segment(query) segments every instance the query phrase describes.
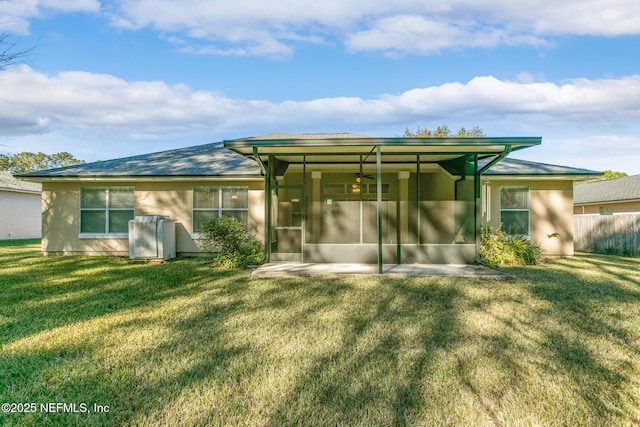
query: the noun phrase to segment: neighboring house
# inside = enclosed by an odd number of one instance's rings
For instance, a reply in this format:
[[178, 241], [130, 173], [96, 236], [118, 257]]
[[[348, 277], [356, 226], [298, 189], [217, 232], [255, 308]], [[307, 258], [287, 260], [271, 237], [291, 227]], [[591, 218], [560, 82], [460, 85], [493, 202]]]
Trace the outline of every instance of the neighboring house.
[[591, 178], [599, 172], [504, 158], [511, 152], [540, 144], [540, 138], [376, 138], [353, 134], [274, 134], [26, 174], [21, 177], [43, 183], [43, 252], [48, 255], [69, 254], [128, 254], [127, 222], [138, 215], [166, 215], [175, 220], [177, 253], [198, 254], [197, 233], [201, 223], [215, 216], [233, 216], [248, 223], [251, 231], [265, 242], [268, 261], [393, 263], [472, 263], [477, 260], [481, 225], [501, 226], [515, 234], [528, 236], [542, 247], [546, 255], [573, 255], [573, 181]]
[[0, 172], [0, 240], [41, 238], [42, 225], [41, 194], [42, 184], [17, 180], [10, 174], [6, 172]]
[[580, 215], [584, 214], [609, 215], [635, 213], [640, 213], [640, 175], [634, 175], [625, 177], [576, 185], [574, 192], [574, 213]]

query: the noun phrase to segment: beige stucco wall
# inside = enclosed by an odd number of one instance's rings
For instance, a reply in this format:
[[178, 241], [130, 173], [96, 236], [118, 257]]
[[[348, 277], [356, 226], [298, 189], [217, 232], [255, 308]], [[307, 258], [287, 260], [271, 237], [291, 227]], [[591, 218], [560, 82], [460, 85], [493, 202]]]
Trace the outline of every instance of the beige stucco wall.
[[40, 238], [42, 229], [41, 202], [41, 195], [29, 193], [0, 190], [0, 240]]
[[[500, 186], [528, 186], [530, 190], [530, 230], [531, 240], [541, 247], [545, 256], [570, 256], [574, 254], [573, 237], [573, 183], [569, 180], [538, 181], [534, 180], [529, 181], [517, 180], [510, 181], [491, 178], [491, 182], [483, 185], [483, 196], [487, 195], [489, 215], [487, 221], [487, 213], [483, 211], [482, 220], [483, 224], [492, 226], [496, 228], [500, 226]], [[486, 188], [491, 188], [487, 193]]]
[[[265, 201], [262, 181], [212, 181], [182, 181], [108, 182], [47, 182], [43, 184], [42, 205], [43, 253], [50, 255], [62, 254], [119, 255], [128, 255], [128, 238], [110, 238], [88, 239], [79, 237], [80, 190], [82, 186], [133, 186], [135, 190], [135, 215], [167, 215], [176, 221], [176, 237], [177, 253], [190, 254], [199, 252], [192, 234], [193, 187], [203, 185], [236, 185], [249, 187], [249, 224], [252, 233], [260, 239], [264, 239]], [[571, 181], [554, 180], [550, 181], [503, 180], [492, 178], [491, 182], [483, 187], [483, 196], [489, 195], [488, 212], [482, 212], [482, 223], [498, 227], [500, 219], [500, 186], [530, 186], [530, 205], [531, 239], [541, 246], [546, 256], [573, 256], [573, 186]], [[453, 178], [443, 174], [434, 173], [429, 176], [423, 189], [432, 201], [445, 200], [452, 198]], [[391, 193], [395, 194], [400, 191], [396, 173], [387, 177], [392, 186]], [[412, 240], [405, 235], [409, 232], [411, 220], [403, 217], [400, 227], [408, 242]], [[407, 179], [402, 186], [403, 194], [413, 191], [412, 179]], [[313, 181], [309, 176], [307, 193], [310, 198], [313, 194]], [[339, 181], [353, 178], [353, 174], [334, 177]], [[491, 188], [488, 194], [485, 188]], [[447, 242], [454, 238], [449, 236]]]
[[574, 214], [600, 214], [600, 208], [605, 206], [611, 208], [613, 214], [620, 213], [636, 213], [640, 212], [640, 201], [634, 201], [636, 202], [614, 203], [605, 203], [592, 205], [574, 206]]
[[135, 208], [135, 215], [166, 215], [176, 221], [176, 248], [178, 253], [191, 254], [200, 252], [192, 235], [193, 186], [207, 185], [249, 186], [249, 221], [250, 231], [260, 239], [264, 237], [264, 200], [263, 183], [259, 181], [213, 181], [183, 182], [173, 181], [153, 182], [92, 182], [88, 183], [68, 182], [49, 182], [43, 184], [43, 203], [42, 226], [43, 230], [42, 249], [45, 255], [79, 254], [94, 255], [128, 255], [128, 238], [80, 238], [79, 233], [80, 191], [81, 187], [121, 186], [134, 186]]

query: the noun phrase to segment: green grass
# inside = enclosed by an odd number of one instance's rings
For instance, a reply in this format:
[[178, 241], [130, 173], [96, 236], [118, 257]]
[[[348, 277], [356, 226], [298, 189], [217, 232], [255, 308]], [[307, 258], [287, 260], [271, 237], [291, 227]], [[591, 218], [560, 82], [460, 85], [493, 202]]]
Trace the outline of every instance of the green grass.
[[[159, 265], [130, 264], [122, 258], [40, 257], [37, 244], [0, 245], [0, 403], [37, 403], [38, 411], [27, 414], [0, 414], [0, 425], [471, 425], [640, 425], [640, 260], [607, 256], [582, 255], [537, 266], [507, 269], [519, 279], [511, 281], [441, 278], [348, 278], [250, 280], [248, 272], [209, 269], [204, 260], [184, 259]], [[53, 402], [109, 406], [109, 413], [43, 413], [38, 405]]]
[[0, 240], [0, 248], [14, 247], [19, 246], [24, 246], [39, 245], [40, 243], [40, 239], [23, 239], [21, 240]]

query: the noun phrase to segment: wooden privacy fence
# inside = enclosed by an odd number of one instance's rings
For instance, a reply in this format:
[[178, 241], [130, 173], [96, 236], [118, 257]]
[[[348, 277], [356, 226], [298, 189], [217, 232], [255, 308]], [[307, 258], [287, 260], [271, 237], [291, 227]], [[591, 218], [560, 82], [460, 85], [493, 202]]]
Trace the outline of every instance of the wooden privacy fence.
[[576, 250], [581, 251], [604, 254], [612, 254], [626, 256], [640, 256], [640, 214], [624, 214], [620, 215], [574, 215], [574, 242]]

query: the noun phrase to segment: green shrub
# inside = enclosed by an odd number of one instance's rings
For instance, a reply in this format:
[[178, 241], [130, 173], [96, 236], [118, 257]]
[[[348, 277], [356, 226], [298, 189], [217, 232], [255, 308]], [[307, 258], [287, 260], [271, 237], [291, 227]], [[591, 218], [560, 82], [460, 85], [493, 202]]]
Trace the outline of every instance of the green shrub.
[[513, 236], [507, 235], [504, 231], [487, 226], [481, 227], [481, 237], [480, 258], [483, 265], [493, 268], [501, 266], [534, 265], [539, 263], [542, 255], [542, 252], [540, 247], [523, 236]]
[[249, 234], [247, 224], [238, 220], [233, 217], [222, 217], [213, 219], [202, 224], [200, 231], [199, 244], [204, 250], [214, 253], [214, 262], [222, 266], [229, 268], [241, 268], [262, 263], [264, 251], [262, 243], [253, 236]]

